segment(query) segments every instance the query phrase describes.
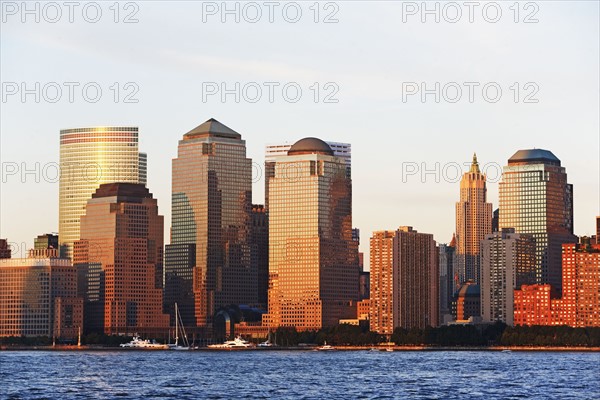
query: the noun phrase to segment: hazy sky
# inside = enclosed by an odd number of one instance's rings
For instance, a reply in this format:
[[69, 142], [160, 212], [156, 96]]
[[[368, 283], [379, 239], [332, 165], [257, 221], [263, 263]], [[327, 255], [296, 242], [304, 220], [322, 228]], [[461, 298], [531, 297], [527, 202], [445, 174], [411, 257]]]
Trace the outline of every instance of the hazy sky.
[[[439, 15], [422, 13], [422, 2], [388, 2], [272, 3], [227, 3], [231, 14], [223, 13], [222, 2], [167, 2], [81, 3], [70, 11], [64, 3], [28, 3], [34, 14], [23, 13], [21, 2], [2, 2], [1, 34], [1, 157], [2, 165], [0, 237], [31, 246], [35, 235], [58, 230], [58, 185], [49, 164], [59, 161], [59, 130], [67, 128], [101, 125], [131, 125], [140, 127], [140, 150], [148, 153], [148, 186], [158, 200], [167, 233], [170, 225], [171, 162], [182, 135], [212, 116], [242, 134], [247, 143], [248, 156], [262, 165], [265, 144], [311, 136], [352, 144], [354, 225], [361, 229], [361, 249], [367, 252], [370, 232], [409, 224], [419, 231], [433, 233], [438, 242], [448, 242], [454, 230], [454, 205], [459, 195], [457, 164], [465, 171], [475, 150], [488, 175], [488, 199], [497, 208], [499, 169], [517, 149], [538, 147], [550, 150], [562, 160], [575, 193], [575, 234], [593, 234], [595, 216], [599, 214], [599, 2], [531, 2], [512, 6], [513, 2], [480, 3], [471, 11], [462, 3], [426, 3], [430, 11], [438, 7]], [[257, 175], [253, 196], [254, 202], [263, 203], [264, 181]], [[15, 162], [20, 167], [17, 175], [8, 174]], [[40, 172], [21, 175], [23, 167]], [[35, 98], [35, 84], [39, 82], [39, 103]], [[221, 83], [230, 93], [221, 98]], [[33, 92], [22, 97], [22, 88]], [[422, 88], [430, 91], [423, 99]]]

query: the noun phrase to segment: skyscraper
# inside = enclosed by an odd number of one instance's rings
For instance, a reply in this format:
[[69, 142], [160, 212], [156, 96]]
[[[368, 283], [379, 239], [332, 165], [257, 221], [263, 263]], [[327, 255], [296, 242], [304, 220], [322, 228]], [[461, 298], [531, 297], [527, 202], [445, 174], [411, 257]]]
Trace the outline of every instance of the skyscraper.
[[256, 204], [252, 204], [252, 218], [250, 238], [252, 249], [252, 263], [257, 265], [258, 271], [258, 305], [263, 308], [266, 308], [268, 303], [268, 279], [269, 273], [268, 269], [269, 233], [268, 215], [266, 214], [264, 205]]
[[133, 333], [162, 333], [169, 328], [169, 316], [162, 313], [162, 273], [163, 251], [163, 216], [158, 214], [157, 201], [143, 184], [111, 183], [101, 185], [88, 201], [85, 214], [81, 218], [81, 239], [74, 243], [74, 262], [78, 271], [78, 292], [84, 299], [86, 331], [110, 334]]
[[304, 138], [292, 145], [287, 153], [274, 159], [273, 176], [268, 179], [269, 205], [269, 313], [263, 321], [270, 327], [293, 326], [300, 330], [313, 329], [335, 325], [342, 319], [353, 319], [356, 315], [356, 301], [358, 297], [359, 272], [356, 242], [352, 238], [352, 188], [350, 172], [344, 159], [336, 156], [328, 144], [318, 138]]
[[525, 233], [533, 236], [536, 243], [536, 283], [540, 284], [549, 283], [560, 292], [562, 283], [561, 247], [562, 243], [576, 243], [576, 238], [573, 234], [573, 186], [567, 183], [567, 174], [559, 159], [549, 151], [540, 149], [518, 150], [508, 161], [508, 165], [503, 168], [502, 180], [499, 187], [499, 229], [514, 228], [517, 233]]
[[177, 158], [173, 159], [171, 244], [166, 247], [165, 286], [165, 306], [172, 315], [173, 303], [177, 301], [185, 325], [210, 328], [215, 311], [222, 306], [245, 304], [253, 305], [258, 303], [258, 265], [252, 262], [251, 234], [252, 160], [246, 157], [246, 145], [240, 134], [212, 118], [184, 135], [179, 142]]
[[[286, 142], [276, 143], [266, 145], [265, 150], [265, 169], [264, 173], [265, 185], [265, 207], [268, 214], [269, 202], [269, 179], [274, 176], [275, 161], [277, 157], [286, 156], [288, 151], [295, 142], [287, 141]], [[351, 177], [351, 144], [331, 141], [325, 141], [333, 151], [334, 156], [342, 158], [346, 164], [348, 177]]]
[[448, 244], [441, 244], [438, 246], [439, 254], [438, 258], [439, 262], [439, 314], [440, 312], [439, 322], [441, 323], [447, 320], [451, 320], [452, 312], [452, 303], [453, 295], [457, 288], [457, 285], [454, 276], [455, 269], [454, 268], [455, 249], [456, 243], [455, 236], [453, 236], [452, 241]]
[[61, 171], [59, 185], [59, 237], [62, 257], [72, 258], [72, 251], [73, 242], [79, 239], [80, 225], [80, 217], [84, 214], [86, 203], [95, 191], [102, 183], [122, 182], [146, 184], [146, 154], [138, 152], [138, 127], [91, 127], [61, 130], [60, 135], [60, 167]]
[[371, 292], [371, 312], [370, 318], [371, 330], [380, 334], [391, 335], [396, 327], [407, 328], [424, 328], [438, 325], [439, 284], [438, 257], [436, 246], [431, 234], [419, 233], [411, 227], [404, 226], [395, 231], [378, 231], [373, 233], [370, 244]]
[[523, 234], [516, 234], [512, 228], [506, 228], [501, 232], [497, 232], [486, 236], [482, 244], [482, 270], [480, 287], [481, 295], [481, 314], [484, 322], [492, 322], [501, 321], [509, 325], [513, 325], [513, 318], [514, 290], [525, 284], [533, 284], [535, 280], [535, 242], [531, 236]]
[[464, 174], [460, 183], [460, 201], [456, 203], [456, 264], [459, 282], [463, 283], [470, 280], [476, 283], [479, 281], [480, 265], [480, 244], [486, 235], [492, 232], [492, 204], [487, 202], [486, 176], [481, 173], [476, 155], [474, 153], [470, 171]]

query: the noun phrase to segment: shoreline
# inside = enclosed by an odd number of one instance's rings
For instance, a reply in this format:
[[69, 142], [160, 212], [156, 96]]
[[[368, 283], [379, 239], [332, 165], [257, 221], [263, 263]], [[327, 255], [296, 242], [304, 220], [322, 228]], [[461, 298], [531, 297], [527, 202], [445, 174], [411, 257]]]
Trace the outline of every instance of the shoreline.
[[[518, 352], [600, 352], [600, 347], [541, 346], [334, 346], [336, 351], [372, 351], [374, 348], [384, 353], [389, 347], [394, 351], [476, 351], [501, 352], [503, 351]], [[54, 351], [58, 352], [67, 351], [75, 351], [104, 352], [108, 351], [129, 352], [153, 352], [168, 351], [168, 349], [138, 349], [90, 345], [76, 346], [63, 345], [55, 346], [4, 346], [0, 346], [0, 351]], [[225, 352], [250, 351], [254, 352], [271, 351], [316, 351], [317, 346], [299, 347], [281, 347], [277, 347], [261, 348], [260, 347], [244, 349], [224, 349], [202, 348], [191, 350], [193, 352]]]

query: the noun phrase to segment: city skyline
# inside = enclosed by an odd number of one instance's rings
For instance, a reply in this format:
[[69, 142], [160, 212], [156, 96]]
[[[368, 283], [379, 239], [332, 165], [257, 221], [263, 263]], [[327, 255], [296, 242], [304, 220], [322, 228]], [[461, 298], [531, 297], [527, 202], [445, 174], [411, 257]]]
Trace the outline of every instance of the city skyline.
[[[269, 148], [274, 145], [275, 141], [266, 145], [267, 153], [261, 161], [251, 159], [252, 165], [252, 190], [253, 194], [251, 203], [264, 204], [266, 199], [256, 199], [254, 193], [257, 188], [260, 190], [265, 188], [258, 186], [263, 186], [263, 179], [266, 181], [265, 177], [268, 172], [268, 166], [265, 165], [265, 160], [275, 157], [269, 155]], [[13, 257], [26, 257], [28, 250], [33, 247], [33, 240], [27, 240], [26, 242], [20, 242], [11, 238], [13, 237], [8, 234], [1, 237], [8, 239], [8, 242], [17, 246], [17, 253], [14, 253]], [[84, 132], [91, 132], [95, 130], [105, 130], [108, 132], [116, 132], [129, 129], [129, 130], [133, 129], [137, 137], [138, 128], [134, 126], [119, 127], [105, 126], [95, 126], [93, 127], [84, 127], [76, 128], [75, 130]], [[136, 161], [140, 163], [140, 177], [147, 181], [148, 177], [143, 173], [147, 173], [147, 164], [152, 164], [152, 155], [148, 155], [147, 152], [139, 151], [139, 157]], [[114, 173], [121, 174], [125, 177], [124, 182], [128, 181], [129, 172], [127, 168], [122, 168], [122, 164], [119, 164], [119, 168], [114, 169], [114, 164], [109, 163], [104, 159], [100, 159], [96, 165], [103, 166], [104, 164], [108, 165], [108, 171], [112, 174]], [[473, 160], [463, 163], [464, 173], [460, 172], [460, 177], [446, 182], [438, 182], [451, 185], [452, 187], [460, 186], [461, 178], [469, 175], [469, 171], [473, 168]], [[583, 232], [577, 232], [577, 225], [575, 225], [575, 236], [591, 236], [595, 233], [596, 227], [594, 223], [596, 221], [592, 221], [591, 226], [589, 231]], [[360, 246], [360, 251], [365, 253], [365, 266], [368, 271], [369, 265], [369, 247], [363, 242]], [[336, 151], [345, 151], [346, 146], [350, 147], [353, 144], [340, 141], [332, 141], [327, 143], [333, 143], [338, 145]], [[170, 238], [170, 232], [171, 233], [166, 221], [171, 221], [172, 214], [168, 212], [165, 215], [165, 237]], [[294, 141], [284, 140], [277, 146], [290, 146]], [[575, 217], [579, 214], [577, 211], [577, 202], [573, 199], [573, 213]], [[434, 232], [434, 237], [438, 243], [448, 243], [446, 238], [439, 239]], [[495, 188], [497, 190], [501, 181], [500, 176], [492, 184]], [[168, 199], [157, 199], [160, 201], [161, 207], [166, 207], [163, 203], [169, 203]], [[73, 177], [73, 168], [69, 166], [67, 170], [69, 177]], [[62, 138], [63, 133], [69, 133], [74, 129], [63, 129], [60, 130]], [[344, 155], [343, 157], [350, 165], [350, 154], [348, 149], [348, 155]], [[499, 200], [495, 204], [492, 200], [492, 208], [496, 210], [499, 206]], [[90, 187], [97, 187], [100, 183], [95, 179]], [[536, 148], [524, 150], [534, 150], [548, 151], [552, 154], [551, 150]], [[502, 168], [503, 163], [493, 163], [494, 166], [498, 168]], [[91, 155], [86, 155], [90, 160], [94, 159], [98, 155], [90, 154]], [[403, 226], [403, 221], [398, 221], [394, 224], [398, 226]], [[143, 146], [138, 146], [133, 151], [143, 150]], [[575, 199], [578, 191], [574, 190], [573, 198]], [[514, 149], [511, 154], [524, 149]], [[47, 232], [60, 232], [57, 230], [47, 230]], [[375, 231], [381, 228], [381, 225], [372, 230]], [[483, 165], [489, 166], [493, 164], [489, 162]], [[30, 232], [29, 237], [33, 237], [34, 232]], [[153, 190], [147, 182], [146, 185], [149, 189]], [[139, 141], [138, 137], [135, 140], [136, 146]], [[454, 229], [450, 235], [454, 235], [456, 233]], [[165, 245], [171, 243], [170, 241], [165, 241]], [[139, 137], [143, 137], [143, 133], [139, 133]], [[104, 183], [104, 175], [100, 181]], [[460, 196], [456, 196], [456, 200], [460, 200]], [[490, 189], [488, 184], [487, 190], [489, 193]], [[24, 247], [21, 245], [24, 243], [28, 244]], [[266, 190], [264, 190], [262, 194], [266, 194]], [[591, 220], [588, 216], [587, 221], [591, 221]], [[359, 226], [358, 226], [359, 229], [365, 229]], [[454, 167], [454, 164], [458, 165], [458, 163], [452, 163]], [[498, 173], [503, 173], [500, 169]], [[490, 201], [489, 196], [486, 201]], [[454, 217], [452, 222], [456, 222]], [[94, 171], [98, 170], [95, 166]], [[360, 167], [355, 167], [355, 169], [359, 169]], [[574, 186], [571, 182], [569, 185]], [[60, 165], [57, 161], [56, 165]], [[106, 182], [110, 182], [109, 178]], [[427, 182], [423, 182], [423, 184], [427, 184]], [[431, 170], [429, 174], [433, 173]], [[208, 120], [214, 120], [213, 118]], [[571, 177], [569, 180], [572, 181]], [[600, 210], [598, 212], [600, 215]]]
[[[537, 147], [552, 150], [567, 168], [575, 191], [575, 234], [590, 234], [595, 230], [589, 216], [598, 215], [598, 108], [598, 2], [541, 2], [536, 24], [514, 23], [508, 3], [503, 4], [503, 20], [495, 24], [480, 20], [481, 14], [472, 25], [466, 19], [466, 8], [460, 23], [436, 22], [431, 17], [423, 24], [417, 14], [402, 22], [402, 3], [339, 2], [338, 23], [314, 23], [307, 3], [302, 21], [295, 25], [279, 19], [274, 23], [222, 22], [218, 14], [201, 24], [202, 4], [188, 3], [185, 14], [165, 2], [142, 2], [135, 24], [113, 24], [107, 3], [102, 22], [47, 23], [23, 22], [16, 14], [2, 24], [1, 69], [3, 82], [26, 82], [31, 89], [35, 82], [79, 82], [73, 104], [69, 102], [65, 86], [61, 102], [35, 102], [33, 94], [22, 102], [19, 95], [8, 96], [0, 111], [0, 159], [10, 168], [15, 162], [19, 170], [13, 176], [7, 171], [0, 195], [0, 236], [30, 248], [36, 233], [58, 231], [58, 185], [29, 173], [21, 183], [21, 162], [30, 171], [59, 161], [57, 134], [62, 129], [80, 126], [139, 126], [141, 151], [148, 153], [148, 185], [165, 211], [165, 226], [170, 226], [170, 161], [175, 155], [180, 133], [211, 116], [244, 134], [248, 144], [247, 156], [262, 166], [265, 145], [310, 136], [352, 144], [354, 225], [366, 233], [393, 225], [413, 225], [442, 242], [450, 240], [454, 228], [453, 203], [457, 201], [455, 162], [466, 172], [472, 153], [476, 151], [488, 176], [488, 201], [498, 208], [498, 174], [506, 159], [517, 150]], [[215, 95], [202, 100], [202, 84], [211, 82], [243, 85], [250, 82], [279, 82], [273, 103], [269, 102], [263, 86], [263, 99], [256, 103]], [[463, 99], [456, 103], [415, 95], [403, 102], [401, 90], [403, 82], [424, 82], [428, 89], [458, 81], [463, 90]], [[297, 82], [303, 89], [303, 99], [295, 104], [282, 99], [280, 89], [287, 82]], [[496, 82], [503, 90], [502, 100], [493, 104], [481, 99], [481, 88], [488, 82]], [[83, 100], [80, 89], [88, 82], [98, 82], [104, 95], [97, 104]], [[262, 203], [265, 175], [253, 184], [253, 203]], [[529, 81], [538, 85], [537, 103], [523, 103], [523, 97], [533, 91], [524, 87]], [[479, 82], [474, 103], [469, 103], [463, 82]], [[13, 210], [35, 210], [40, 194], [47, 201], [47, 211], [15, 214]], [[336, 103], [324, 103], [324, 97], [334, 91], [324, 88], [329, 81], [337, 85]], [[124, 86], [129, 82], [137, 84], [136, 104], [123, 102], [136, 89]], [[321, 98], [315, 104], [311, 87], [317, 81]], [[421, 182], [421, 172], [438, 168], [440, 180], [432, 172]], [[514, 83], [519, 82], [521, 99], [514, 103]], [[366, 22], [376, 21], [372, 30], [356, 30]], [[119, 102], [114, 102], [114, 82], [119, 83]], [[368, 265], [368, 247], [363, 239], [361, 247]], [[403, 179], [402, 167], [417, 170]], [[158, 33], [155, 23], [170, 32], [169, 36]], [[48, 166], [47, 173], [51, 179], [55, 172]]]

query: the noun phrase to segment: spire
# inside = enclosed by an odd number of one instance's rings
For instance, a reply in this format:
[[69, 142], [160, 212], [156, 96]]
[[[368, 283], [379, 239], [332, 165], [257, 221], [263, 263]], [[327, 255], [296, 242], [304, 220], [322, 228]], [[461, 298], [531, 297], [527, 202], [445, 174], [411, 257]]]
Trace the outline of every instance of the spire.
[[474, 153], [473, 156], [472, 164], [470, 170], [471, 173], [475, 173], [479, 174], [480, 172], [479, 165], [477, 159], [476, 153]]
[[450, 241], [449, 247], [456, 247], [456, 238], [455, 233], [453, 233], [451, 243]]

